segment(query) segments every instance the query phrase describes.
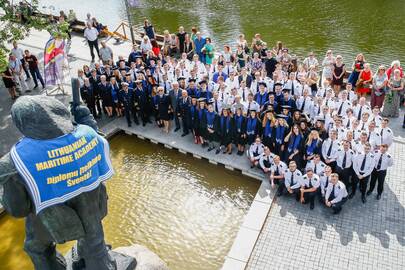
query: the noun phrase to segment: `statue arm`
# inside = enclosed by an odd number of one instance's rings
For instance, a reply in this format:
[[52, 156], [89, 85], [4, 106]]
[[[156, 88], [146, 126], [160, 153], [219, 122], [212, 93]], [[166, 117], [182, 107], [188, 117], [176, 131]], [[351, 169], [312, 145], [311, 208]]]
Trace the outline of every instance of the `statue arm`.
[[11, 215], [15, 217], [26, 217], [32, 210], [32, 205], [31, 200], [27, 191], [8, 153], [0, 159], [0, 185], [3, 189], [3, 195], [0, 194], [0, 200], [4, 207], [7, 212]]

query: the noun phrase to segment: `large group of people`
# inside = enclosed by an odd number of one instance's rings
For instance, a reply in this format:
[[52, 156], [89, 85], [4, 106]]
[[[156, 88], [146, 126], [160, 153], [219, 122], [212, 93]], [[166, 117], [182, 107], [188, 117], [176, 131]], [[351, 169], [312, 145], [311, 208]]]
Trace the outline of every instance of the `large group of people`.
[[404, 88], [403, 70], [398, 60], [393, 61], [390, 67], [381, 66], [373, 73], [363, 54], [357, 55], [351, 68], [346, 66], [341, 55], [334, 55], [331, 49], [320, 62], [312, 51], [302, 61], [291, 54], [289, 49], [278, 41], [273, 49], [256, 34], [249, 45], [243, 34], [238, 37], [236, 48], [226, 45], [222, 51], [216, 51], [209, 37], [205, 37], [194, 26], [188, 34], [182, 26], [175, 35], [166, 30], [160, 43], [151, 22], [145, 20], [144, 28], [145, 32], [139, 46], [135, 44], [128, 56], [115, 56], [112, 49], [103, 41], [100, 51], [94, 42], [98, 39], [94, 26], [89, 23], [85, 35], [90, 47], [96, 47], [99, 60], [78, 70], [81, 98], [95, 117], [125, 117], [128, 126], [153, 124], [162, 129], [163, 133], [178, 132], [183, 137], [191, 134], [195, 144], [200, 144], [204, 150], [230, 155], [236, 150], [236, 155], [246, 155], [252, 168], [257, 167], [262, 170], [279, 196], [291, 194], [301, 203], [309, 203], [310, 209], [314, 208], [316, 198], [335, 213], [339, 213], [345, 201], [354, 197], [359, 186], [361, 202], [365, 203], [377, 184], [377, 201], [381, 198], [387, 169], [394, 164], [389, 149], [393, 142], [393, 132], [389, 126], [389, 117], [398, 117]]
[[[399, 61], [394, 61], [388, 69], [381, 65], [374, 76], [362, 53], [356, 57], [350, 75], [346, 78], [347, 71], [341, 55], [334, 56], [330, 49], [320, 64], [312, 51], [302, 62], [291, 56], [288, 49], [279, 41], [275, 48], [269, 48], [257, 33], [250, 46], [241, 34], [235, 51], [229, 46], [225, 46], [222, 53], [215, 53], [210, 38], [204, 38], [194, 26], [190, 34], [181, 27], [176, 35], [164, 30], [163, 44], [158, 44], [153, 26], [145, 20], [145, 34], [139, 46], [135, 45], [127, 57], [121, 56], [114, 62], [111, 53], [92, 68], [85, 66], [77, 73], [82, 85], [80, 95], [96, 118], [105, 113], [108, 117], [121, 116], [126, 118], [128, 126], [155, 123], [164, 133], [180, 131], [182, 137], [191, 134], [195, 144], [200, 144], [205, 151], [232, 155], [235, 149], [237, 155], [247, 155], [252, 167], [260, 168], [275, 189], [278, 184], [277, 196], [293, 194], [298, 202], [308, 203], [313, 210], [317, 198], [327, 207], [332, 208], [334, 213], [339, 213], [345, 200], [353, 198], [359, 188], [363, 204], [378, 185], [376, 199], [381, 199], [387, 168], [393, 165], [393, 160], [388, 151], [393, 142], [393, 132], [389, 127], [389, 117], [397, 117], [404, 85], [403, 74]], [[367, 94], [371, 94], [371, 102], [367, 102]]]

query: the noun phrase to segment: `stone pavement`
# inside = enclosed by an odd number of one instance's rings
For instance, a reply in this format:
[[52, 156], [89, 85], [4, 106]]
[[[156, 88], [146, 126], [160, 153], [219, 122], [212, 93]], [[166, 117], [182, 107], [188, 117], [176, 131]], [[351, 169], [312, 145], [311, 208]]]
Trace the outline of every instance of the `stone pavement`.
[[405, 159], [405, 144], [396, 143], [389, 149], [395, 160], [394, 167], [390, 169], [387, 176], [382, 199], [377, 201], [374, 194], [369, 196], [366, 204], [361, 204], [359, 192], [356, 197], [346, 203], [340, 215], [331, 215], [330, 211], [318, 203], [313, 211], [309, 211], [309, 205], [299, 205], [294, 198], [288, 197], [277, 198], [273, 203], [250, 258], [246, 269], [264, 270], [273, 269], [405, 269], [405, 177], [405, 167], [401, 161]]

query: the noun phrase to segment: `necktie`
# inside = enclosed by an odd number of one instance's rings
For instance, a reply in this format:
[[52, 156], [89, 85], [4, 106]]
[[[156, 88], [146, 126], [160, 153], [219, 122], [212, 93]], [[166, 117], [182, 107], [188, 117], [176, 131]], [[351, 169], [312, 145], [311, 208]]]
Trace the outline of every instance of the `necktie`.
[[361, 118], [362, 110], [363, 106], [360, 106], [360, 108], [357, 119], [360, 120]]
[[341, 168], [345, 169], [346, 167], [347, 152], [345, 150], [342, 164], [343, 167]]
[[294, 84], [292, 79], [291, 84], [291, 90], [293, 95], [295, 95]]
[[[335, 185], [333, 185], [330, 198], [329, 197], [330, 201], [334, 199], [335, 197]], [[334, 198], [331, 198], [332, 197]]]
[[224, 92], [222, 92], [221, 96], [222, 94], [222, 100], [224, 100]]
[[364, 158], [361, 165], [360, 172], [364, 172], [363, 171], [365, 167], [367, 155], [365, 154], [364, 153]]
[[314, 162], [314, 173], [317, 174], [317, 166]]
[[377, 166], [377, 170], [380, 170], [381, 168], [382, 162], [383, 154], [381, 153]]
[[329, 176], [327, 176], [326, 180], [325, 187], [327, 187], [329, 182]]
[[361, 130], [364, 130], [365, 124], [364, 122], [363, 122]]
[[278, 175], [279, 175], [279, 170], [278, 165], [276, 165], [276, 169], [275, 174]]
[[308, 179], [308, 184], [309, 182], [308, 187], [311, 188], [313, 187], [311, 181], [311, 179]]
[[218, 104], [216, 99], [215, 104], [215, 110], [218, 114]]
[[306, 99], [304, 96], [304, 100], [301, 107], [301, 111], [304, 111], [305, 107]]
[[347, 123], [346, 127], [349, 128], [350, 126], [350, 119], [349, 117]]
[[342, 109], [343, 109], [344, 101], [342, 101], [338, 111], [338, 115], [341, 115]]
[[258, 155], [259, 147], [260, 146], [256, 146], [255, 155]]
[[322, 107], [318, 106], [318, 116], [320, 114], [321, 108]]
[[290, 187], [294, 185], [294, 172], [291, 172], [290, 185]]
[[247, 109], [248, 113], [249, 114], [251, 103], [250, 101], [248, 105], [248, 111]]
[[331, 139], [330, 144], [327, 154], [328, 159], [329, 158], [331, 154], [333, 145], [333, 141]]

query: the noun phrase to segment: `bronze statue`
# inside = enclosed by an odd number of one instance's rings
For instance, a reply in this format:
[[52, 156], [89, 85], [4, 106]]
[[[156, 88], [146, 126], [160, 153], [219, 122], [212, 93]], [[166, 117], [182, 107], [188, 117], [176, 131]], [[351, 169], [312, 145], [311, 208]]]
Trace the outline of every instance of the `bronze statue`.
[[[26, 183], [16, 168], [15, 162], [9, 153], [0, 159], [0, 184], [4, 189], [4, 194], [1, 200], [4, 207], [9, 214], [18, 218], [26, 217], [26, 237], [24, 249], [30, 257], [36, 270], [50, 270], [75, 269], [98, 270], [134, 269], [136, 264], [134, 259], [111, 251], [104, 241], [104, 234], [101, 220], [107, 215], [107, 194], [105, 184], [101, 183], [93, 190], [85, 192], [62, 203], [48, 207], [36, 213], [34, 203]], [[64, 104], [53, 98], [41, 96], [23, 96], [16, 101], [11, 110], [13, 122], [25, 137], [40, 140], [47, 140], [57, 138], [70, 133], [75, 129], [70, 113]], [[73, 261], [72, 265], [67, 266], [66, 259], [55, 250], [56, 245], [77, 239], [77, 247], [71, 256]], [[95, 128], [97, 124], [87, 108], [76, 103], [73, 107], [76, 116], [75, 120]]]

